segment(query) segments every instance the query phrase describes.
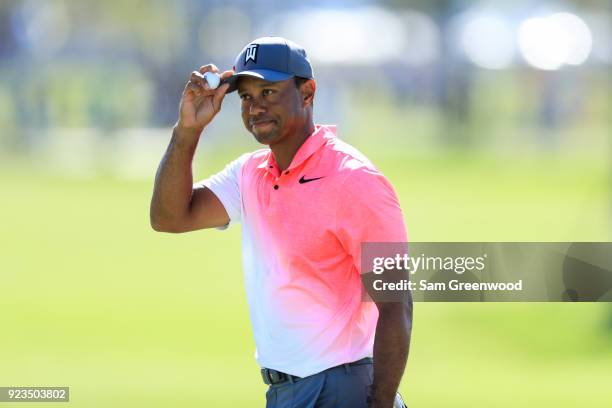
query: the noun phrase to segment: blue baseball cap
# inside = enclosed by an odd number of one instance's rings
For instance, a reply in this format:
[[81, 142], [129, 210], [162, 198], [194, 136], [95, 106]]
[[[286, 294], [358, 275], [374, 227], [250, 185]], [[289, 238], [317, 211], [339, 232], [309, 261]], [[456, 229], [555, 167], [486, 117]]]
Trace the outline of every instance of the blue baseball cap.
[[241, 51], [236, 60], [233, 68], [235, 72], [233, 76], [224, 81], [231, 83], [226, 93], [234, 92], [237, 88], [238, 79], [243, 76], [259, 78], [267, 81], [274, 82], [286, 80], [293, 77], [300, 77], [309, 79], [313, 79], [312, 67], [304, 49], [295, 43], [282, 37], [262, 37], [252, 41]]

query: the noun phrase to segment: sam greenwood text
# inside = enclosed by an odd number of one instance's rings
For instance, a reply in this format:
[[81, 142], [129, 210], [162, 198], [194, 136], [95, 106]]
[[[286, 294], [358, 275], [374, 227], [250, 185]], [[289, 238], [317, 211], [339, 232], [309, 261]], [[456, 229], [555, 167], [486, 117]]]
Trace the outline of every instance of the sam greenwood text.
[[448, 290], [455, 291], [468, 291], [472, 290], [479, 291], [521, 291], [523, 287], [523, 283], [522, 279], [515, 282], [461, 282], [457, 280], [450, 280], [448, 283], [444, 282], [429, 282], [426, 280], [421, 280], [417, 282], [411, 281], [404, 279], [398, 282], [388, 282], [378, 279], [373, 282], [373, 288], [378, 291], [384, 291], [388, 290], [395, 291], [399, 291], [408, 290], [413, 291], [417, 290], [422, 291], [444, 291]]

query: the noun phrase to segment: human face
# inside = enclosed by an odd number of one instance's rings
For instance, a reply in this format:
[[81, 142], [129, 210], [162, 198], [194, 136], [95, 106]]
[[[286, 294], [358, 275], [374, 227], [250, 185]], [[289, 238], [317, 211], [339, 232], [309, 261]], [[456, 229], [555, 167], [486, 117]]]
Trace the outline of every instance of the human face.
[[270, 146], [282, 141], [294, 134], [303, 124], [305, 120], [305, 108], [301, 102], [301, 94], [295, 85], [293, 77], [285, 81], [269, 82], [258, 78], [248, 77], [239, 78], [238, 91], [241, 101], [241, 110], [243, 122], [247, 130], [252, 133], [258, 142]]

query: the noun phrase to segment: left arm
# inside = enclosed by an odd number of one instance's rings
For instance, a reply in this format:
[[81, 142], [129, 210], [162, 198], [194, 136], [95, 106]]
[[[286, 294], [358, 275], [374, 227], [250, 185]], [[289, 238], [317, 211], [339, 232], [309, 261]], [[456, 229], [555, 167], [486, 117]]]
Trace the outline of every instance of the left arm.
[[[410, 291], [395, 293], [391, 302], [388, 295], [382, 300], [380, 294], [371, 286], [376, 275], [370, 270], [362, 270], [362, 244], [366, 242], [375, 243], [387, 243], [390, 247], [379, 248], [384, 254], [386, 250], [408, 251], [405, 245], [408, 241], [403, 215], [396, 194], [388, 180], [376, 168], [366, 167], [358, 167], [356, 163], [350, 163], [357, 168], [349, 173], [342, 185], [336, 220], [338, 239], [354, 260], [370, 298], [375, 301], [379, 312], [374, 341], [373, 358], [373, 379], [370, 408], [393, 408], [395, 396], [407, 362], [411, 334], [413, 305]], [[408, 279], [407, 271], [399, 270], [389, 279]]]
[[392, 408], [394, 403], [396, 393], [403, 375], [408, 356], [411, 335], [413, 303], [410, 293], [404, 302], [376, 302], [379, 314], [375, 335], [373, 358], [374, 362], [374, 379], [372, 387], [372, 399], [370, 408]]

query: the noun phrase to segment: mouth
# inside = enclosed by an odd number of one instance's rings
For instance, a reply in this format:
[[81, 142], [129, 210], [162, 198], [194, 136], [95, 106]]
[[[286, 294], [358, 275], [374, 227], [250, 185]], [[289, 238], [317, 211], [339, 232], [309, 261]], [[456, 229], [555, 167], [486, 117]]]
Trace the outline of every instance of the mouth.
[[263, 128], [276, 124], [276, 121], [271, 119], [264, 119], [262, 120], [256, 120], [250, 121], [251, 128], [254, 130]]

